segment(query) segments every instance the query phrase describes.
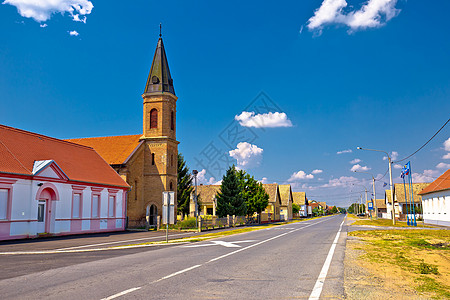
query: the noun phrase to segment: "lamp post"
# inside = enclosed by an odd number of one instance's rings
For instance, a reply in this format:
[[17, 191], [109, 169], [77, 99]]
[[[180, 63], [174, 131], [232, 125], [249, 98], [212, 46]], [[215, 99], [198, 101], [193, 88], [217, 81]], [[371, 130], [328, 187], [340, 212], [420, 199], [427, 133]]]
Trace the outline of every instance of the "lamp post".
[[[354, 170], [353, 172], [359, 173], [363, 173], [368, 174], [372, 176], [373, 188], [373, 199], [374, 197], [373, 207], [375, 211], [375, 215], [377, 219], [378, 216], [377, 215], [376, 196], [375, 182], [375, 178], [374, 175], [368, 172], [358, 171]], [[371, 217], [372, 219], [372, 214]], [[366, 200], [367, 202], [367, 199]]]
[[387, 152], [381, 150], [369, 149], [364, 148], [360, 147], [357, 147], [358, 150], [363, 150], [372, 151], [381, 152], [386, 154], [388, 158], [388, 162], [390, 179], [390, 187], [392, 203], [392, 215], [393, 225], [395, 225], [395, 214], [394, 199], [393, 186], [392, 173], [392, 169], [391, 167], [392, 163], [391, 158]]
[[196, 219], [196, 226], [198, 225], [198, 221], [197, 217], [198, 211], [197, 192], [197, 176], [198, 172], [197, 170], [193, 170], [192, 172], [194, 176], [195, 187], [194, 196], [194, 216]]

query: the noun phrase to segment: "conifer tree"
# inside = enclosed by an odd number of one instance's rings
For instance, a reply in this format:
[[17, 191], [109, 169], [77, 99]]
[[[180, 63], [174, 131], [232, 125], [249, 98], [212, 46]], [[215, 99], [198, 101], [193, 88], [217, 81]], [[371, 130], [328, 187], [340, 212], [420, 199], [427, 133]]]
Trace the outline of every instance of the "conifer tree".
[[237, 176], [237, 172], [234, 165], [229, 168], [223, 178], [220, 190], [217, 195], [217, 212], [216, 212], [219, 217], [224, 217], [230, 215], [242, 216], [246, 215], [246, 205], [242, 196], [242, 191], [240, 182]]
[[192, 177], [186, 164], [184, 158], [181, 153], [178, 153], [178, 165], [177, 188], [177, 208], [178, 212], [187, 215], [189, 214], [190, 204], [190, 196], [193, 189], [192, 182]]

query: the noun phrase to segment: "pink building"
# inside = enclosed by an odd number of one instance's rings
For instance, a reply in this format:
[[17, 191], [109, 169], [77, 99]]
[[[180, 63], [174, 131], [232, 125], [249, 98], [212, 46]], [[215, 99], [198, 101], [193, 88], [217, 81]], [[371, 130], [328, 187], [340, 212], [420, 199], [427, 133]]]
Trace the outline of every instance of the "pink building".
[[125, 230], [126, 220], [126, 194], [129, 188], [127, 184], [92, 148], [22, 130], [0, 125], [0, 240], [15, 239], [31, 237], [42, 235], [62, 235]]

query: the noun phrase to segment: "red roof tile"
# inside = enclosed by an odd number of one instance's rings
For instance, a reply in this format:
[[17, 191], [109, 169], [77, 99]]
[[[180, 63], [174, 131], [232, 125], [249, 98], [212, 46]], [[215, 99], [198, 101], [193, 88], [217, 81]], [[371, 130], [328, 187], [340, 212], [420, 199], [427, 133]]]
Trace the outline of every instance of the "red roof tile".
[[434, 192], [446, 190], [450, 189], [450, 169], [449, 169], [439, 177], [420, 192], [419, 194], [422, 195]]
[[136, 148], [139, 144], [139, 139], [142, 135], [128, 135], [126, 136], [119, 136], [99, 137], [89, 138], [67, 139], [67, 141], [94, 148], [102, 157], [109, 164], [123, 164], [129, 156]]
[[102, 158], [94, 149], [69, 142], [6, 126], [0, 124], [0, 172], [24, 175], [32, 175], [33, 166], [35, 161], [46, 160], [54, 160], [70, 180], [82, 182], [124, 187], [129, 187], [126, 183]]

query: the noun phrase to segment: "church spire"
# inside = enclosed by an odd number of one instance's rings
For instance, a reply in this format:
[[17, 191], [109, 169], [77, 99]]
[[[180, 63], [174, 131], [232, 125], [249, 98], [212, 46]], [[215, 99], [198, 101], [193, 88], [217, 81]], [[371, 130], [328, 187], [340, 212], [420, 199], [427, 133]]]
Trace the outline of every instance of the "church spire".
[[159, 37], [151, 68], [147, 81], [145, 89], [144, 94], [151, 93], [162, 93], [167, 92], [171, 93], [175, 96], [173, 81], [171, 77], [166, 55], [163, 42], [161, 35], [161, 23], [160, 25], [160, 37]]

